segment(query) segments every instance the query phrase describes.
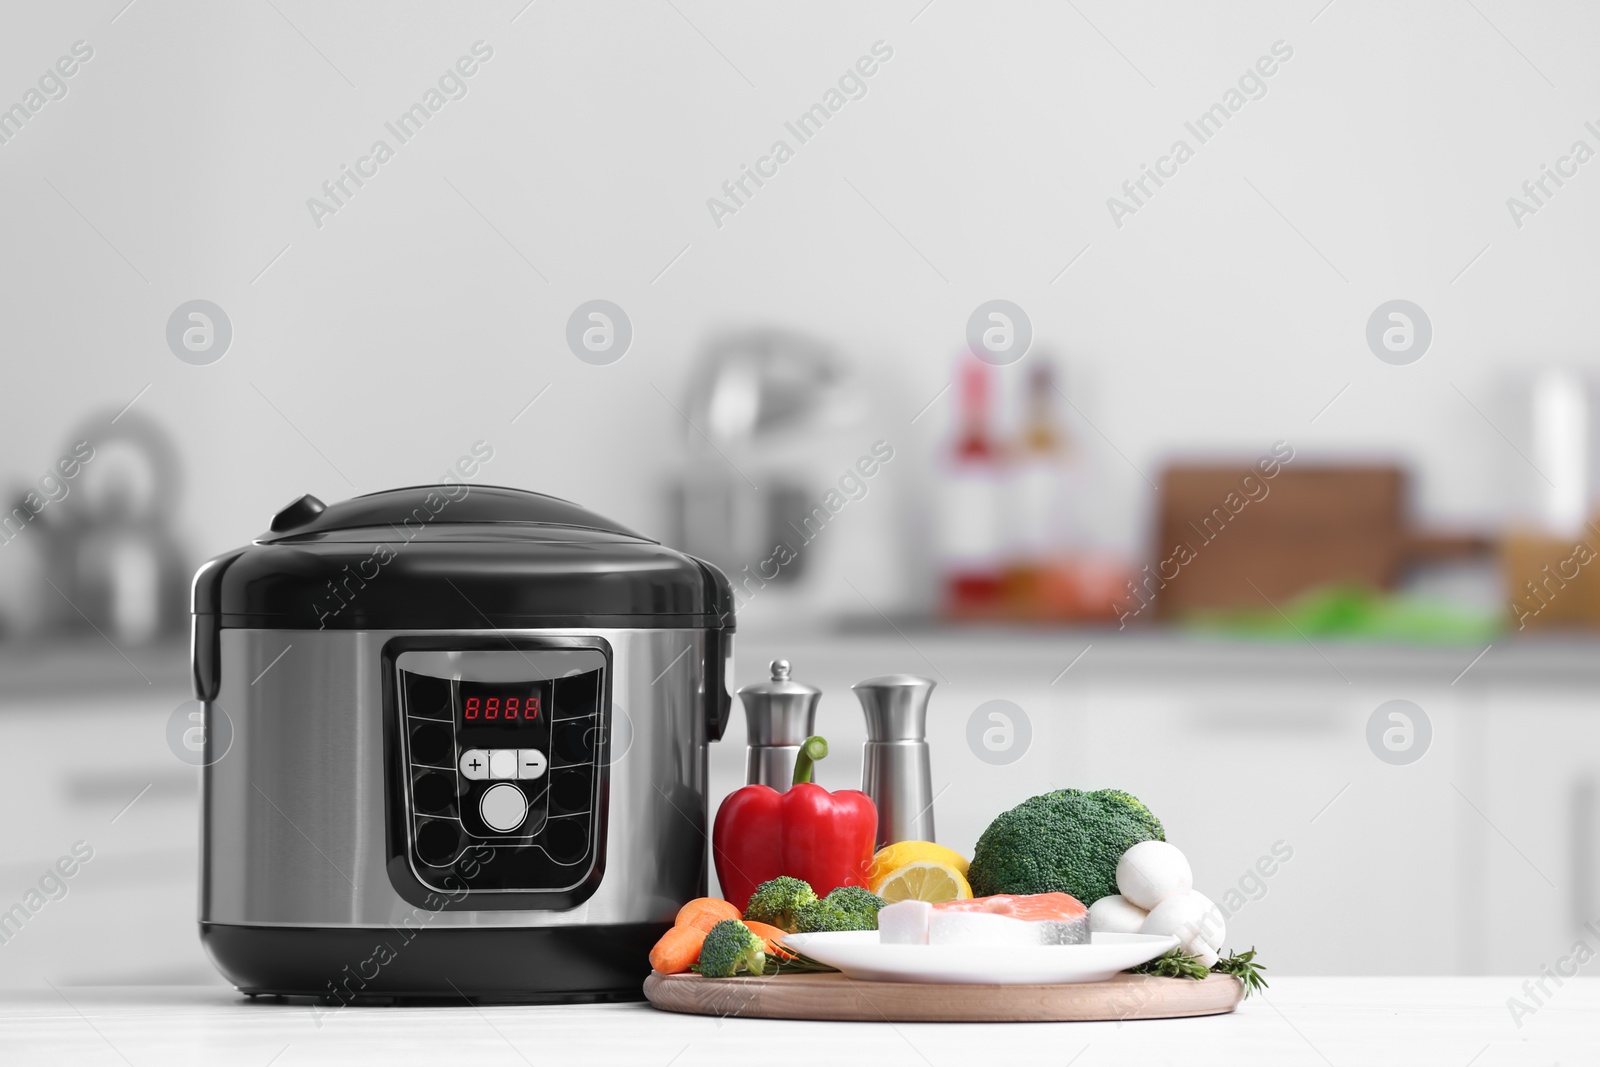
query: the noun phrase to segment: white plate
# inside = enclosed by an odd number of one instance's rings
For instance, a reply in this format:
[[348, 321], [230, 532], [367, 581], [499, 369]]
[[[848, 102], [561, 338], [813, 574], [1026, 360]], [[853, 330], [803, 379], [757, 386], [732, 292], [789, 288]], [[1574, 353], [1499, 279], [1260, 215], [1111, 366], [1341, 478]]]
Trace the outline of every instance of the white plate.
[[1179, 945], [1173, 936], [1121, 933], [1093, 933], [1089, 945], [1049, 946], [906, 945], [880, 943], [878, 931], [857, 932], [789, 934], [783, 940], [797, 951], [843, 972], [847, 977], [863, 980], [925, 983], [1016, 984], [1090, 983], [1108, 980], [1117, 973], [1159, 957]]

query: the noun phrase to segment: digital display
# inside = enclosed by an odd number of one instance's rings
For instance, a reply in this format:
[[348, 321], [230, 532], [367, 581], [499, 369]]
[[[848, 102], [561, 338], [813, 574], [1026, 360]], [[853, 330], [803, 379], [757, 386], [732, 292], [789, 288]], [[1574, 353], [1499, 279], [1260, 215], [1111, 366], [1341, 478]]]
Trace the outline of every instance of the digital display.
[[483, 726], [494, 725], [509, 728], [539, 725], [546, 713], [546, 691], [549, 683], [526, 682], [510, 683], [484, 683], [463, 681], [459, 684], [456, 700], [458, 721], [463, 725]]
[[486, 722], [502, 718], [507, 721], [520, 719], [535, 720], [540, 716], [540, 695], [531, 694], [525, 698], [510, 696], [502, 698], [495, 696], [480, 697], [472, 696], [466, 698], [463, 711], [463, 719], [468, 721], [480, 718]]

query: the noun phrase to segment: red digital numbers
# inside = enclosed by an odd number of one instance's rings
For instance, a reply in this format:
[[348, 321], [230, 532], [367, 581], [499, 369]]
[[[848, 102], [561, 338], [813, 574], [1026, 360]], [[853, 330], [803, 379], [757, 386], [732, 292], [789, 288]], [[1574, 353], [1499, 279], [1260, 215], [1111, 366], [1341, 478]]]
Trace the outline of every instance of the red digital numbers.
[[462, 716], [464, 721], [536, 722], [540, 717], [542, 709], [542, 698], [536, 691], [525, 698], [509, 696], [503, 698], [498, 696], [466, 696]]

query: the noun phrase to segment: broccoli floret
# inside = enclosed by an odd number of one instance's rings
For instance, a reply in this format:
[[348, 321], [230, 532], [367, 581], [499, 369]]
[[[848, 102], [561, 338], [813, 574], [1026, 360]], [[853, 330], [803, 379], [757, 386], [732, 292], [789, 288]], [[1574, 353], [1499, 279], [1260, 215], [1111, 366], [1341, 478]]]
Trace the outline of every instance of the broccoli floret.
[[850, 914], [858, 915], [863, 919], [871, 918], [871, 925], [862, 927], [864, 929], [876, 929], [876, 918], [878, 911], [887, 905], [887, 901], [862, 887], [856, 886], [843, 886], [833, 889], [823, 900]]
[[796, 915], [796, 933], [837, 932], [863, 929], [859, 924], [859, 916], [848, 913], [835, 905], [819, 900], [800, 908]]
[[868, 931], [877, 929], [877, 912], [887, 904], [884, 900], [859, 887], [838, 887], [823, 899], [801, 907], [796, 914], [796, 933]]
[[1087, 905], [1118, 892], [1115, 877], [1117, 863], [1130, 846], [1144, 840], [1165, 840], [1164, 829], [1154, 814], [1139, 799], [1119, 790], [1082, 791], [1067, 789], [1036, 796], [997, 817], [978, 840], [967, 878], [975, 896], [1066, 892]]
[[693, 969], [703, 976], [715, 978], [732, 977], [741, 970], [755, 976], [763, 973], [766, 961], [764, 942], [739, 920], [723, 920], [715, 925], [705, 938], [700, 951], [699, 960]]
[[801, 879], [788, 876], [781, 876], [759, 885], [747, 904], [744, 918], [765, 923], [789, 932], [796, 932], [795, 915], [800, 907], [815, 902], [818, 898], [810, 885]]

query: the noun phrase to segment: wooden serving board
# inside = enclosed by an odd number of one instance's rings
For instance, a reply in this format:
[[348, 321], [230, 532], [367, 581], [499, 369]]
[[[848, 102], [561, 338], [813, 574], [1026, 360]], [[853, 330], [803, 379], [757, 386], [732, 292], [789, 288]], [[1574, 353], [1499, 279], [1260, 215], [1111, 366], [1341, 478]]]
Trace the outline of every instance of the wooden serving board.
[[645, 996], [658, 1009], [682, 1013], [759, 1018], [888, 1022], [990, 1022], [1093, 1021], [1171, 1018], [1229, 1013], [1243, 1000], [1243, 984], [1229, 975], [1213, 974], [1199, 981], [1122, 973], [1105, 982], [1051, 985], [941, 984], [857, 981], [835, 972], [709, 980], [693, 973], [667, 976], [652, 972], [643, 985]]

